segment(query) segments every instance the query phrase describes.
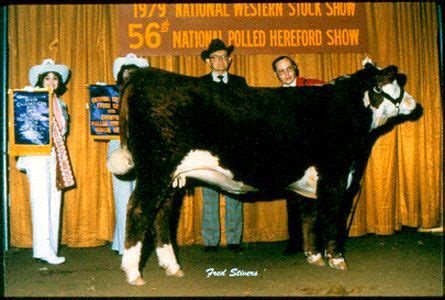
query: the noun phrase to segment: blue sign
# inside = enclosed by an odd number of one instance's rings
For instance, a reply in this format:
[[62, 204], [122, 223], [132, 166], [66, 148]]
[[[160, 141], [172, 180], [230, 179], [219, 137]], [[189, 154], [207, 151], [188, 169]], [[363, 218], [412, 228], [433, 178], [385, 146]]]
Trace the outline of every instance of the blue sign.
[[19, 92], [15, 92], [13, 96], [14, 116], [14, 129], [15, 145], [46, 145], [50, 144], [50, 109], [49, 96], [48, 92], [29, 92], [21, 91]]
[[119, 87], [115, 85], [89, 85], [90, 99], [90, 133], [94, 138], [103, 139], [111, 139], [119, 137]]

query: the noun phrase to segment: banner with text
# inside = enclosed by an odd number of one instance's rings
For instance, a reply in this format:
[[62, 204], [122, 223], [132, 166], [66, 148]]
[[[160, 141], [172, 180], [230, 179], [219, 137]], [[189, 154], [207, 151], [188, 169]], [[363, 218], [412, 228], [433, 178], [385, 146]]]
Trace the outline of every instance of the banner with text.
[[206, 49], [213, 38], [220, 38], [228, 45], [236, 46], [235, 54], [281, 54], [304, 53], [363, 53], [368, 51], [365, 9], [364, 3], [344, 2], [305, 3], [238, 3], [234, 4], [216, 3], [148, 4], [119, 5], [119, 50], [122, 55], [130, 52], [140, 55], [197, 55]]
[[90, 126], [90, 135], [95, 139], [104, 139], [108, 140], [113, 139], [119, 139], [119, 88], [115, 85], [89, 85], [89, 91], [90, 95], [89, 110], [90, 116], [89, 120]]
[[31, 155], [50, 155], [52, 144], [52, 131], [51, 133], [52, 124], [50, 116], [52, 115], [52, 93], [45, 89], [36, 89], [33, 91], [15, 89], [9, 91], [9, 112], [10, 116], [8, 125], [9, 129], [9, 154], [14, 156]]

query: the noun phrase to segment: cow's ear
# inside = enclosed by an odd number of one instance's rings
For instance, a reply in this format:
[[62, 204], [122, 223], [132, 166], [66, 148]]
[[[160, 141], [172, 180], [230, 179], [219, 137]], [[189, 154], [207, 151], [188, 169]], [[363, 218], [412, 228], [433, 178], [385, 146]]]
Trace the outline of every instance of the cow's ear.
[[387, 67], [383, 70], [382, 74], [383, 73], [385, 75], [393, 75], [397, 74], [398, 70], [398, 67], [394, 65], [391, 65]]
[[376, 76], [381, 73], [381, 70], [371, 63], [366, 63], [362, 72], [357, 72], [357, 74], [362, 74], [358, 76], [364, 81], [364, 82], [367, 87], [370, 87], [375, 86], [376, 82]]
[[373, 63], [369, 62], [367, 62], [364, 66], [365, 69], [376, 69], [377, 71], [377, 68]]

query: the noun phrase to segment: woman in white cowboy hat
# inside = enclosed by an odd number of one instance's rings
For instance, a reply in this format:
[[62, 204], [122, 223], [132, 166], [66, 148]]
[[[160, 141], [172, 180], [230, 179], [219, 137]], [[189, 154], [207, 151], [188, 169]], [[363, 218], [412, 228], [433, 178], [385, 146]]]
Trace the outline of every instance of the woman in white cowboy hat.
[[[67, 132], [68, 126], [68, 116], [66, 104], [59, 98], [67, 89], [65, 85], [69, 76], [69, 68], [65, 65], [57, 64], [51, 59], [44, 59], [41, 65], [37, 65], [32, 67], [29, 72], [29, 81], [33, 87], [45, 88], [52, 89], [55, 95], [53, 105], [53, 140], [60, 136], [59, 143], [54, 142], [50, 154], [46, 155], [25, 156], [19, 157], [17, 164], [17, 168], [26, 172], [30, 187], [30, 198], [32, 218], [33, 253], [33, 257], [44, 261], [50, 264], [60, 264], [64, 262], [65, 258], [57, 255], [58, 249], [60, 214], [61, 200], [62, 194], [61, 189], [68, 186], [72, 186], [74, 178], [70, 178], [71, 182], [67, 185], [58, 185], [57, 179], [59, 179], [57, 169], [58, 165], [57, 158], [60, 166], [61, 154], [56, 158], [57, 144], [64, 143], [64, 138]], [[28, 87], [24, 89], [32, 89], [32, 87]]]
[[[135, 187], [135, 181], [128, 178], [118, 177], [113, 174], [112, 177], [114, 201], [115, 201], [115, 227], [112, 245], [112, 250], [116, 251], [122, 256], [124, 249], [125, 235], [126, 213], [127, 204], [132, 192]], [[117, 85], [122, 86], [133, 71], [139, 68], [149, 66], [147, 59], [138, 57], [135, 54], [131, 53], [124, 57], [120, 57], [115, 60], [113, 66], [113, 75]], [[109, 144], [107, 158], [109, 158], [112, 152], [120, 148], [120, 140], [111, 140]]]

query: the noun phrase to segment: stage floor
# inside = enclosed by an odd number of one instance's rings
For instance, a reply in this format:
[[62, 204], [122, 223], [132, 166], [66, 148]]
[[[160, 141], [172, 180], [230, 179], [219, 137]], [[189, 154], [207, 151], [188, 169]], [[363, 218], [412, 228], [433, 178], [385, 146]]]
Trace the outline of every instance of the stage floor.
[[[130, 286], [126, 283], [124, 275], [120, 270], [121, 257], [107, 246], [95, 248], [61, 248], [60, 255], [66, 256], [66, 263], [55, 267], [32, 259], [32, 249], [11, 248], [5, 255], [5, 296], [13, 297], [18, 296], [57, 296], [61, 297], [86, 296], [268, 296], [443, 296], [443, 235], [417, 232], [404, 230], [391, 236], [380, 236], [370, 235], [349, 239], [346, 246], [347, 252], [345, 256], [350, 270], [340, 271], [325, 267], [318, 267], [307, 264], [302, 253], [284, 256], [285, 242], [244, 244], [243, 252], [235, 253], [227, 249], [221, 248], [215, 253], [206, 253], [201, 246], [180, 247], [178, 256], [185, 274], [183, 278], [168, 278], [158, 266], [156, 256], [152, 254], [142, 272], [147, 284], [139, 287]], [[219, 271], [228, 270], [219, 274], [224, 276], [207, 276], [210, 268]], [[228, 276], [237, 273], [231, 269], [243, 270], [242, 276]]]

